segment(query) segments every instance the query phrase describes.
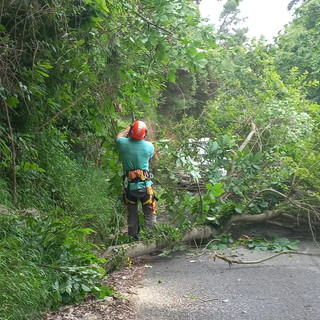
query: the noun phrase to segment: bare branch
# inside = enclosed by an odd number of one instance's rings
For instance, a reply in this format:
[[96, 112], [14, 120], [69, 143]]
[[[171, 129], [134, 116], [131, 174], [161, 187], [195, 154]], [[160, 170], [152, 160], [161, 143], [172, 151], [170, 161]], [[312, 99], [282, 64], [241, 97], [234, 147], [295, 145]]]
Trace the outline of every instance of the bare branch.
[[280, 252], [268, 257], [261, 259], [257, 260], [249, 261], [236, 260], [222, 255], [220, 255], [215, 252], [212, 256], [212, 257], [214, 260], [214, 261], [218, 258], [222, 260], [227, 262], [229, 265], [231, 267], [233, 263], [238, 264], [258, 264], [276, 257], [283, 254], [298, 254], [303, 255], [316, 256], [320, 257], [320, 254], [306, 252], [291, 250], [286, 250], [281, 252]]
[[[241, 153], [249, 143], [251, 140], [253, 136], [257, 131], [257, 127], [255, 123], [252, 121], [251, 120], [251, 124], [252, 130], [251, 131], [241, 145], [238, 149]], [[231, 168], [230, 173], [228, 173], [228, 177], [232, 177], [233, 176], [236, 169], [236, 167], [233, 160], [233, 164]], [[227, 195], [226, 193], [225, 197]]]
[[173, 33], [171, 31], [167, 30], [164, 28], [160, 26], [159, 26], [153, 22], [149, 20], [143, 16], [139, 13], [137, 12], [133, 12], [138, 16], [144, 21], [148, 23], [148, 24], [153, 26], [171, 35], [173, 35]]
[[288, 196], [272, 188], [268, 188], [266, 189], [265, 189], [258, 191], [255, 195], [248, 203], [243, 210], [243, 212], [247, 210], [251, 203], [253, 203], [254, 200], [261, 194], [267, 192], [271, 192], [277, 194], [286, 199], [288, 198]]
[[251, 131], [246, 138], [239, 148], [238, 150], [242, 152], [244, 149], [248, 144], [251, 140], [253, 136], [256, 132], [257, 131], [257, 127], [254, 122], [251, 122], [252, 129]]
[[83, 97], [80, 97], [74, 101], [66, 107], [58, 112], [51, 118], [46, 122], [36, 129], [36, 132], [38, 132], [44, 127], [50, 123], [62, 114], [67, 110], [71, 108], [77, 104]]

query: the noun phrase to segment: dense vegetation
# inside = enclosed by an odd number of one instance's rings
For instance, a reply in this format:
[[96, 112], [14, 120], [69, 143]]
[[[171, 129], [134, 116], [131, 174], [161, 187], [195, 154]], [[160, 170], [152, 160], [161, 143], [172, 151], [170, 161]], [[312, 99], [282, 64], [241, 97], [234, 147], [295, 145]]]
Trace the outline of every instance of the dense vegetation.
[[[115, 134], [130, 123], [132, 114], [147, 121], [150, 129], [149, 137], [159, 149], [159, 161], [154, 170], [157, 192], [160, 197], [159, 216], [168, 218], [171, 224], [185, 230], [196, 224], [210, 223], [219, 229], [234, 215], [270, 216], [285, 218], [292, 224], [307, 223], [312, 234], [320, 223], [319, 136], [319, 23], [320, 4], [317, 0], [297, 1], [295, 18], [271, 46], [262, 39], [252, 41], [246, 38], [246, 30], [235, 28], [238, 0], [229, 0], [222, 15], [223, 25], [218, 29], [201, 20], [196, 1], [186, 0], [106, 0], [0, 0], [0, 221], [0, 319], [33, 319], [48, 310], [80, 300], [90, 291], [100, 297], [112, 293], [112, 289], [100, 285], [105, 261], [98, 256], [99, 248], [128, 241], [124, 231], [125, 215], [121, 201], [121, 170], [114, 142]], [[158, 234], [173, 233], [177, 228], [160, 227]], [[199, 153], [200, 148], [206, 148], [203, 155]]]

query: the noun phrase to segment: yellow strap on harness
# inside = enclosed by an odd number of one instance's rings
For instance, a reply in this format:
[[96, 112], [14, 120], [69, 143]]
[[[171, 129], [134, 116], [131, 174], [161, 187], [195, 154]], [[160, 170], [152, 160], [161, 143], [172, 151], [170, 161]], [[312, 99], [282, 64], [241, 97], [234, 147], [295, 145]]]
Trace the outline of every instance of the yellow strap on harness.
[[155, 214], [156, 214], [156, 200], [154, 196], [153, 186], [152, 188], [152, 186], [148, 186], [147, 188], [147, 192], [149, 196], [149, 199], [142, 203], [142, 205], [151, 204], [152, 208], [152, 213]]
[[153, 198], [151, 194], [149, 198], [147, 201], [146, 201], [141, 204], [144, 205], [145, 205], [153, 202]]
[[134, 204], [137, 202], [133, 201], [132, 201], [128, 199], [127, 198], [126, 196], [125, 200], [127, 204]]

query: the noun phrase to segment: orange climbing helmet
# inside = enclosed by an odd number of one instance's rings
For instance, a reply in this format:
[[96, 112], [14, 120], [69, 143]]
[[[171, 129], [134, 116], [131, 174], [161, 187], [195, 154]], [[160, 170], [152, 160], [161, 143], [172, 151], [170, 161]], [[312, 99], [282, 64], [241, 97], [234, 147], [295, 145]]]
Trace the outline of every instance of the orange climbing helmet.
[[129, 135], [132, 138], [137, 140], [141, 140], [145, 138], [147, 134], [147, 128], [146, 123], [140, 120], [135, 120], [131, 125]]

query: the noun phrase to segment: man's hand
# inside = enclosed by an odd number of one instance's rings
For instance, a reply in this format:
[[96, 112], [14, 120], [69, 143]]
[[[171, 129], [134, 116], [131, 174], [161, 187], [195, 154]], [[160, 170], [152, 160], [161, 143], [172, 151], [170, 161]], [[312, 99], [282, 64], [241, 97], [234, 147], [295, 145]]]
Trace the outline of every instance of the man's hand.
[[131, 126], [129, 126], [124, 129], [124, 130], [117, 134], [116, 139], [126, 136], [130, 131]]

